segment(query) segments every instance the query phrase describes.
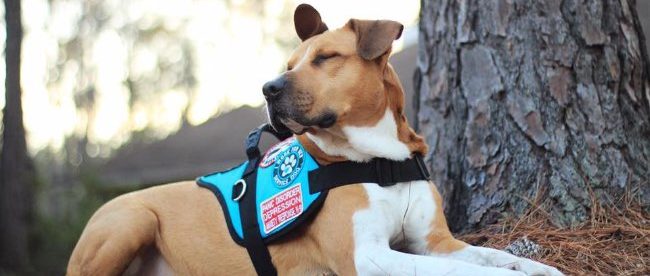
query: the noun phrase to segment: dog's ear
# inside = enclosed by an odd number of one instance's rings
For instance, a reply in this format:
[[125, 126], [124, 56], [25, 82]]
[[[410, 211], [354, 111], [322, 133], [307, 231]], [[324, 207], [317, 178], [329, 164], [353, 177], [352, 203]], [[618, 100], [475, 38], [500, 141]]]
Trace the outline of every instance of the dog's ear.
[[304, 41], [308, 39], [313, 36], [320, 34], [328, 30], [328, 28], [324, 22], [322, 22], [319, 12], [309, 4], [300, 4], [296, 9], [294, 13], [294, 23], [296, 31], [301, 40]]
[[397, 22], [389, 20], [366, 20], [350, 19], [346, 25], [349, 28], [356, 33], [357, 39], [357, 53], [363, 58], [367, 60], [372, 60], [381, 56], [391, 48], [392, 42], [400, 37], [403, 29], [403, 25]]

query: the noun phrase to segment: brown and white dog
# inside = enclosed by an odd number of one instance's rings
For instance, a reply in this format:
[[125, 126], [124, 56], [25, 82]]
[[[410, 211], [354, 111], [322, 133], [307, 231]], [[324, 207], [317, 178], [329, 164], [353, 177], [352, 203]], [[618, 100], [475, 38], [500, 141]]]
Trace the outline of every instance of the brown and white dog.
[[[342, 28], [329, 31], [317, 11], [308, 5], [299, 5], [294, 16], [296, 31], [302, 42], [289, 59], [287, 70], [264, 87], [270, 119], [275, 128], [289, 128], [315, 159], [322, 164], [346, 160], [363, 162], [377, 156], [401, 161], [416, 153], [427, 153], [427, 144], [408, 126], [404, 112], [403, 90], [395, 72], [387, 62], [393, 41], [401, 36], [402, 24], [384, 20], [351, 20]], [[372, 183], [360, 183], [331, 190], [322, 208], [313, 220], [269, 247], [273, 262], [280, 275], [334, 274], [339, 275], [563, 275], [555, 268], [494, 249], [472, 246], [455, 239], [448, 229], [441, 205], [441, 197], [433, 184], [426, 181], [413, 181], [384, 188]], [[91, 218], [72, 254], [68, 268], [68, 275], [116, 275], [124, 273], [167, 275], [250, 275], [255, 273], [246, 250], [235, 243], [229, 234], [220, 205], [212, 193], [191, 181], [160, 186], [123, 195], [105, 204]]]

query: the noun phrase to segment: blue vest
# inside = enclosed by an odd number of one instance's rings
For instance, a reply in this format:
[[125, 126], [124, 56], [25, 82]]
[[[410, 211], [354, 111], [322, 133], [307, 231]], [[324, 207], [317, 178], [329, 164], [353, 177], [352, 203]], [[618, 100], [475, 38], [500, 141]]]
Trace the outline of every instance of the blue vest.
[[[265, 242], [269, 242], [281, 236], [302, 223], [319, 209], [326, 196], [326, 191], [310, 194], [308, 172], [318, 168], [318, 164], [303, 147], [297, 139], [291, 137], [271, 147], [262, 158], [257, 168], [256, 201], [257, 217], [260, 233]], [[197, 179], [198, 185], [210, 189], [217, 197], [223, 210], [231, 236], [238, 244], [243, 245], [243, 232], [238, 199], [241, 195], [238, 191], [246, 190], [244, 186], [237, 190], [236, 186], [245, 184], [241, 179], [248, 162], [247, 161], [231, 169], [202, 176]]]

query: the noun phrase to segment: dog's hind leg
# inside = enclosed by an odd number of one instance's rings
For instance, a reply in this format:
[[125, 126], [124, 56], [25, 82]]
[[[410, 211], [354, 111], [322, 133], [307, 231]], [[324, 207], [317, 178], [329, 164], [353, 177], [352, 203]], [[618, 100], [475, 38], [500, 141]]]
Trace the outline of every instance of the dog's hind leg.
[[122, 275], [125, 276], [173, 276], [174, 274], [170, 266], [155, 246], [152, 245], [147, 248], [143, 250], [141, 250], [137, 257], [133, 260], [125, 271]]
[[154, 243], [158, 227], [158, 221], [155, 213], [141, 204], [133, 194], [126, 194], [115, 199], [102, 206], [91, 218], [83, 232], [71, 256], [67, 270], [67, 275], [119, 275], [123, 273], [131, 262], [141, 251]]

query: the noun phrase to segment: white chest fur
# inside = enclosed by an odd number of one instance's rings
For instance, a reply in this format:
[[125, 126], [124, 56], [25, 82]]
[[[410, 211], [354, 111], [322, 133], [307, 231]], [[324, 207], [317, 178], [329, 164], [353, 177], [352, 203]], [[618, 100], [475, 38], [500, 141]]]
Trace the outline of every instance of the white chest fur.
[[[370, 239], [387, 243], [397, 249], [404, 249], [417, 254], [423, 254], [426, 250], [425, 237], [429, 232], [437, 204], [435, 203], [430, 185], [433, 185], [426, 181], [412, 181], [414, 182], [401, 183], [388, 187], [382, 187], [373, 183], [363, 184], [369, 199], [369, 208], [358, 211], [353, 218], [355, 239], [355, 243], [363, 243]], [[374, 236], [367, 233], [376, 233]]]

